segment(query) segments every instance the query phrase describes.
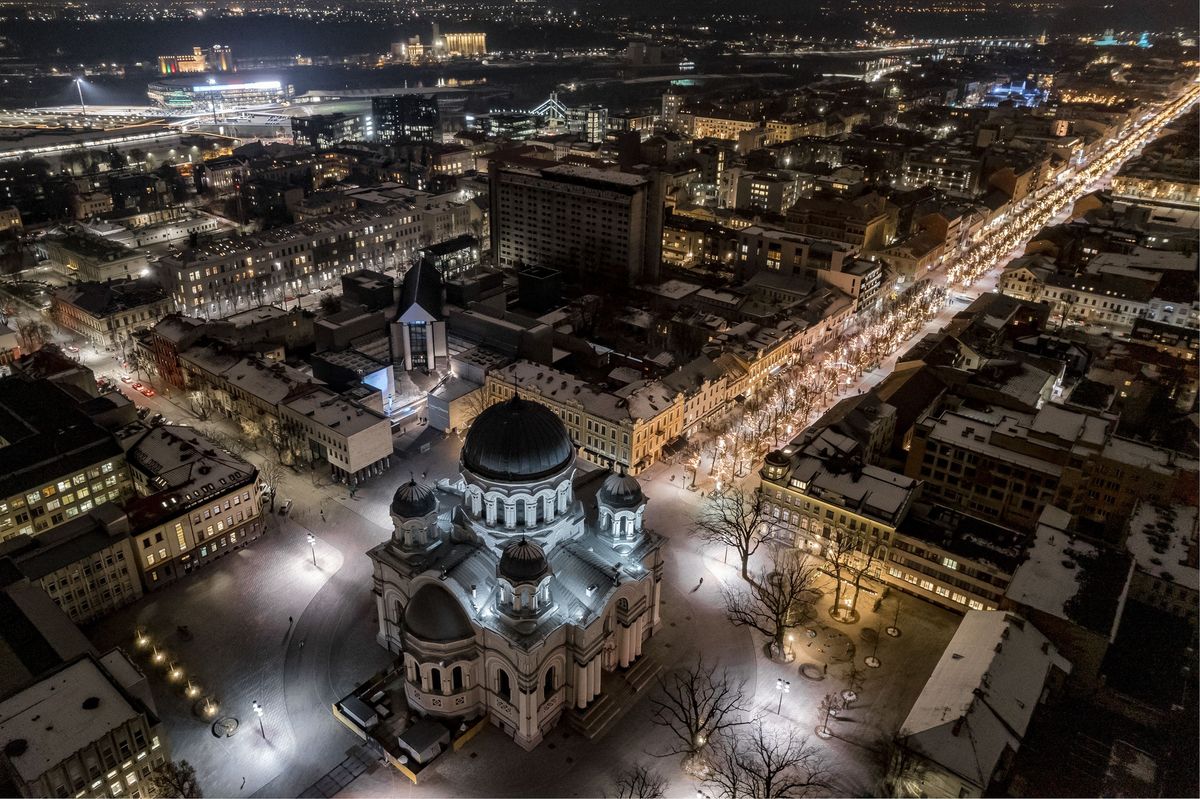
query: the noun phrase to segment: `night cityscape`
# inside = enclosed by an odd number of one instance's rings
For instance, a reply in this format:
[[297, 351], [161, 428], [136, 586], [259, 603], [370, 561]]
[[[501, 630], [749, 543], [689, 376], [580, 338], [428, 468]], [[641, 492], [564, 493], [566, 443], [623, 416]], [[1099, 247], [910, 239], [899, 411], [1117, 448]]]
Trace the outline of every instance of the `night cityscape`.
[[1200, 104], [1200, 10], [1178, 0], [791, 0], [658, 0], [230, 1], [0, 0], [0, 797], [580, 797], [738, 799], [805, 797], [1183, 797], [1200, 795]]

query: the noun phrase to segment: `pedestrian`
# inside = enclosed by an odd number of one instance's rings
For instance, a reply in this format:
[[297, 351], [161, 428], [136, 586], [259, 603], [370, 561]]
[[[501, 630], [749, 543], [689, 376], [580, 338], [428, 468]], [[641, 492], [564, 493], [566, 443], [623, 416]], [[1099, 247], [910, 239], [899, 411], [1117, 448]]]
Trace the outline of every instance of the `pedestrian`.
[[302, 649], [304, 648], [306, 641], [306, 639], [302, 639], [299, 645], [299, 648]]
[[823, 675], [827, 675], [828, 669], [828, 663], [823, 664]]
[[243, 776], [242, 781], [239, 790], [243, 790], [245, 786], [246, 780], [245, 776], [244, 778]]
[[291, 616], [289, 616], [289, 626], [293, 625], [294, 623], [294, 618]]

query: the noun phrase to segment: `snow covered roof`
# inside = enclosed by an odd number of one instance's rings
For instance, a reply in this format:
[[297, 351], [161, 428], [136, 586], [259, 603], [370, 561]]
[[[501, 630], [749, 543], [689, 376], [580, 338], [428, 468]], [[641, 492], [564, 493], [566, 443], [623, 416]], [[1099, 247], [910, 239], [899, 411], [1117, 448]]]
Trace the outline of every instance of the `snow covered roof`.
[[1018, 750], [1052, 668], [1069, 672], [1072, 666], [1032, 624], [1016, 615], [1002, 611], [973, 611], [968, 611], [898, 732], [904, 746], [981, 788], [988, 786], [1005, 749]]
[[1200, 590], [1200, 571], [1198, 567], [1198, 508], [1188, 505], [1175, 505], [1164, 507], [1144, 501], [1138, 504], [1130, 518], [1128, 529], [1127, 548], [1134, 558], [1138, 569], [1159, 579], [1181, 585], [1195, 592]]
[[1114, 635], [1127, 590], [1132, 567], [1127, 555], [1100, 549], [1089, 543], [1074, 538], [1071, 531], [1072, 519], [1071, 514], [1052, 506], [1047, 506], [1040, 517], [1033, 541], [1027, 549], [1026, 559], [1015, 571], [1006, 593], [1006, 598], [1024, 607], [1066, 620], [1110, 638]]

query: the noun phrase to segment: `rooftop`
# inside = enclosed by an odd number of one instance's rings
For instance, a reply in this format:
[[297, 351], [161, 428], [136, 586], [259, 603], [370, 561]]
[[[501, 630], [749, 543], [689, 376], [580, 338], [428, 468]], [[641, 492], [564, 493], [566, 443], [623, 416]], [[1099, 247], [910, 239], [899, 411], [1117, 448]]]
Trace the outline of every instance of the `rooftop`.
[[1110, 639], [1114, 635], [1126, 593], [1131, 570], [1129, 556], [1100, 549], [1073, 536], [1071, 515], [1053, 506], [1047, 506], [1040, 517], [1034, 539], [1027, 550], [1026, 558], [1016, 570], [1006, 592], [1006, 598], [1020, 605], [1076, 624]]
[[1054, 667], [1069, 673], [1071, 666], [1033, 625], [1006, 611], [968, 611], [898, 732], [906, 746], [979, 786], [987, 787], [1006, 749], [1018, 750], [1037, 706], [1049, 674]]
[[[33, 783], [47, 770], [75, 754], [88, 743], [99, 740], [129, 720], [145, 714], [145, 709], [128, 695], [111, 675], [92, 656], [84, 656], [0, 703], [0, 740], [4, 740], [7, 759], [22, 780]], [[23, 747], [13, 746], [16, 741], [23, 742]], [[20, 754], [11, 753], [19, 748]]]
[[1135, 509], [1130, 518], [1126, 546], [1134, 558], [1138, 569], [1162, 580], [1180, 585], [1194, 592], [1200, 591], [1200, 573], [1198, 561], [1198, 508], [1188, 505], [1176, 505], [1164, 507], [1143, 501]]

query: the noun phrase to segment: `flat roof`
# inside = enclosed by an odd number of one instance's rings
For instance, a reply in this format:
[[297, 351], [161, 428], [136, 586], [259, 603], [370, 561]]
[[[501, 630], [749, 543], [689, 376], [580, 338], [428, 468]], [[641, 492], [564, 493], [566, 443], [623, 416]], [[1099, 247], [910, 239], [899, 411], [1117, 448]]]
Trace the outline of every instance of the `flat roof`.
[[[103, 737], [128, 721], [142, 715], [114, 680], [91, 656], [80, 659], [0, 702], [0, 739], [6, 742], [6, 758], [23, 781], [34, 782], [46, 771], [73, 755], [86, 745]], [[11, 754], [14, 741], [24, 741], [25, 748], [21, 754]]]

